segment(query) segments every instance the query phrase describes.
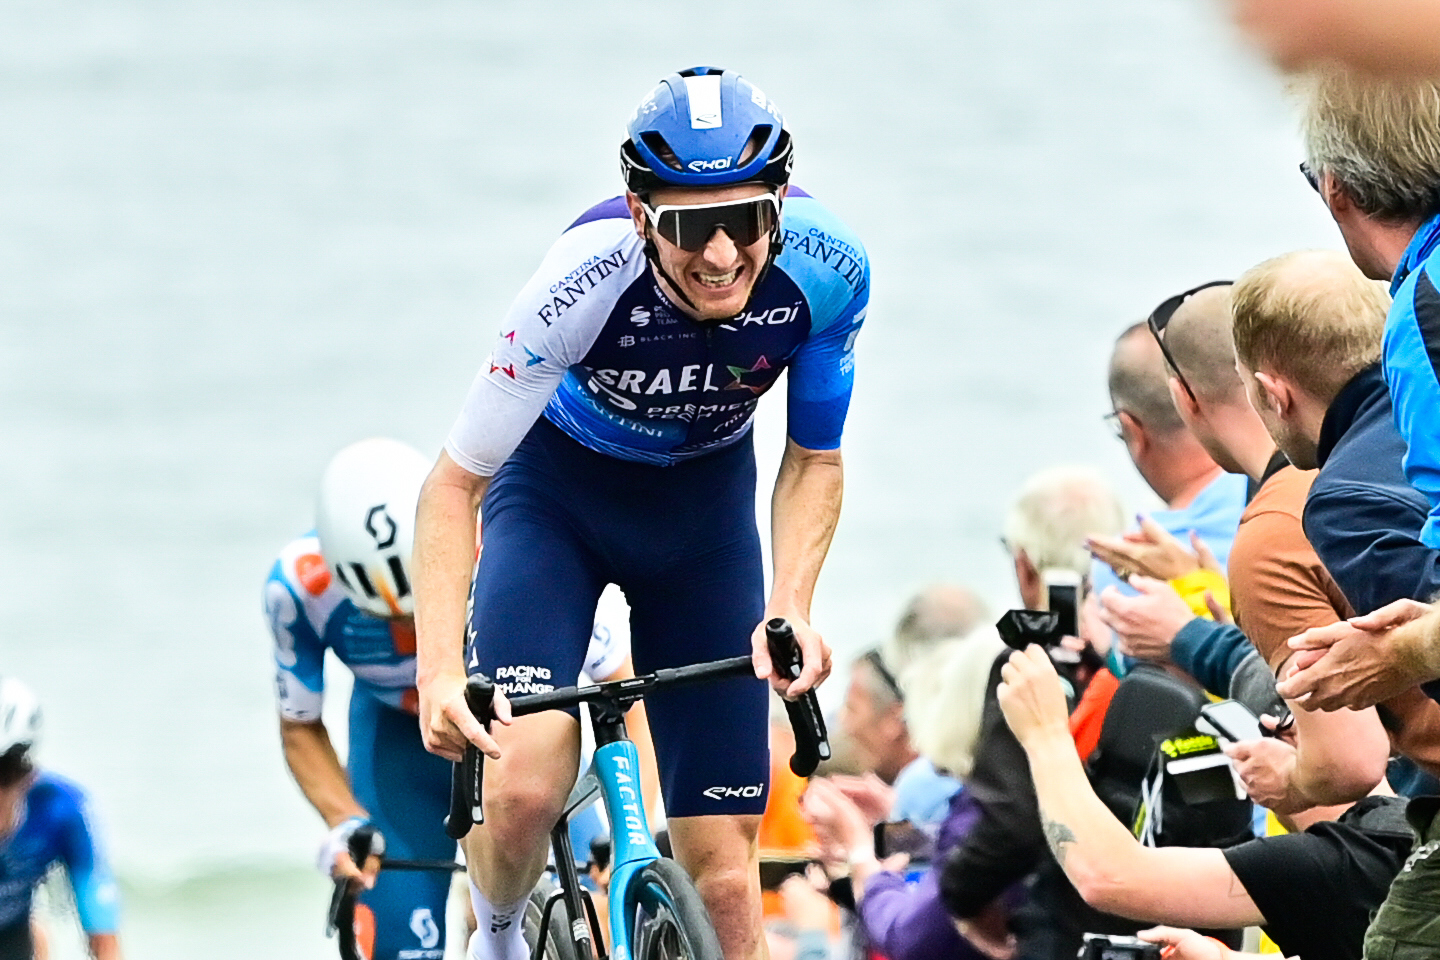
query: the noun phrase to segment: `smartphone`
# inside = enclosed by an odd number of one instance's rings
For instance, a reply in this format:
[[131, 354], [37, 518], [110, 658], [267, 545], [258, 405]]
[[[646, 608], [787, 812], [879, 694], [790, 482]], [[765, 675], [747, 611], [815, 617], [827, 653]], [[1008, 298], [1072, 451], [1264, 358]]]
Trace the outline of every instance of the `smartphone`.
[[1086, 933], [1080, 955], [1080, 960], [1158, 960], [1164, 954], [1161, 945], [1126, 936], [1113, 936]]
[[928, 862], [932, 859], [934, 843], [930, 836], [907, 820], [903, 821], [882, 822], [875, 826], [875, 847], [877, 857], [882, 859], [897, 853], [908, 854], [912, 862]]
[[1233, 700], [1225, 700], [1205, 705], [1200, 711], [1201, 722], [1197, 722], [1197, 728], [1201, 728], [1202, 724], [1210, 728], [1201, 732], [1209, 732], [1232, 742], [1245, 742], [1259, 739], [1264, 736], [1264, 731], [1256, 715], [1243, 704]]
[[1041, 574], [1047, 591], [1048, 609], [1059, 616], [1059, 628], [1062, 635], [1079, 637], [1079, 613], [1082, 601], [1082, 577], [1072, 570], [1048, 569]]
[[793, 875], [803, 876], [807, 868], [814, 861], [804, 858], [777, 856], [772, 857], [762, 856], [759, 862], [759, 871], [762, 890], [769, 891], [777, 891], [787, 878]]

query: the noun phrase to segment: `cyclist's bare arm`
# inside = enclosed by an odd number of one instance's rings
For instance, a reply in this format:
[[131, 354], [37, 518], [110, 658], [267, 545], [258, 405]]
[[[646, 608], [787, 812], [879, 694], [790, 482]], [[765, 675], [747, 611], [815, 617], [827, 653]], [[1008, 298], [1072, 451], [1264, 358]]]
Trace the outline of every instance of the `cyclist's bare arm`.
[[112, 933], [89, 934], [88, 943], [91, 956], [97, 960], [123, 960], [123, 955], [120, 948], [118, 936]]
[[328, 827], [333, 827], [353, 817], [368, 818], [368, 814], [355, 798], [324, 723], [317, 721], [296, 721], [281, 717], [280, 721], [282, 745], [285, 760], [297, 784], [306, 798], [322, 817]]
[[[464, 698], [466, 672], [463, 660], [467, 595], [477, 547], [476, 516], [490, 479], [466, 471], [443, 450], [422, 488], [418, 504], [412, 564], [417, 640], [417, 685], [420, 702], [420, 725], [426, 749], [456, 762], [462, 759], [467, 740], [498, 760], [499, 747], [470, 712]], [[497, 694], [497, 719], [508, 724], [508, 704]]]
[[768, 655], [763, 621], [752, 635], [752, 649], [758, 677], [769, 678], [773, 688], [787, 696], [795, 697], [823, 681], [830, 671], [830, 648], [809, 624], [810, 606], [815, 585], [838, 521], [843, 491], [843, 462], [840, 450], [813, 450], [802, 447], [788, 437], [772, 497], [772, 546], [774, 581], [764, 620], [782, 616], [792, 624], [804, 659], [801, 675], [793, 683], [776, 675]]

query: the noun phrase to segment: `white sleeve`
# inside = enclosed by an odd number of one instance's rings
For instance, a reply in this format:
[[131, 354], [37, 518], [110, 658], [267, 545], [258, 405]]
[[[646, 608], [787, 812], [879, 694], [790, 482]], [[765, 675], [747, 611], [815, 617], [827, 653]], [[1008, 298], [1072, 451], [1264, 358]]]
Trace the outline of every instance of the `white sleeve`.
[[643, 270], [645, 262], [629, 220], [603, 219], [579, 225], [562, 235], [510, 308], [496, 344], [474, 380], [444, 448], [458, 465], [479, 476], [492, 476], [515, 449], [543, 411], [569, 368], [583, 359], [603, 327], [620, 295]]

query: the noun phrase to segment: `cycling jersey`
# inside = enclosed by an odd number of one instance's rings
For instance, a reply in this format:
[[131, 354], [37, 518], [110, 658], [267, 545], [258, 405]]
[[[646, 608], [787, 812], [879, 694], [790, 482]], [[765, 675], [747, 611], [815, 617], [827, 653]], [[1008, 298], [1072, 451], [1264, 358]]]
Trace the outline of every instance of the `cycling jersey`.
[[118, 932], [119, 899], [116, 883], [98, 841], [85, 792], [78, 784], [52, 773], [40, 772], [26, 793], [18, 829], [0, 840], [0, 930], [22, 922], [28, 923], [34, 890], [42, 882], [51, 866], [58, 862], [64, 866], [74, 892], [80, 923], [87, 934], [110, 934]]
[[788, 365], [788, 432], [799, 446], [820, 450], [838, 449], [853, 382], [853, 348], [869, 298], [869, 266], [860, 242], [837, 219], [803, 191], [792, 189], [783, 206], [784, 250], [757, 286], [745, 313], [725, 323], [698, 323], [676, 308], [659, 289], [622, 197], [606, 201], [586, 212], [564, 232], [512, 306], [493, 351], [480, 370], [445, 447], [452, 459], [475, 475], [493, 476], [541, 414], [571, 437], [594, 451], [627, 460], [668, 466], [734, 443], [748, 432], [757, 402]]
[[1440, 292], [1437, 288], [1437, 261], [1440, 257], [1440, 215], [1427, 221], [1419, 228], [1404, 252], [1391, 283], [1392, 304], [1389, 311], [1383, 338], [1383, 370], [1391, 397], [1396, 425], [1408, 445], [1403, 463], [1406, 479], [1429, 500], [1430, 514], [1420, 534], [1420, 541], [1430, 548], [1440, 548], [1440, 432], [1436, 426], [1440, 413]]
[[[327, 647], [355, 674], [355, 692], [415, 715], [417, 711], [415, 638], [412, 620], [386, 621], [358, 610], [335, 580], [320, 553], [319, 542], [313, 531], [285, 546], [271, 569], [264, 592], [266, 614], [274, 640], [277, 700], [282, 717], [299, 722], [319, 721], [323, 702], [323, 661]], [[623, 619], [595, 625], [582, 669], [592, 680], [611, 676], [628, 657], [629, 635]]]

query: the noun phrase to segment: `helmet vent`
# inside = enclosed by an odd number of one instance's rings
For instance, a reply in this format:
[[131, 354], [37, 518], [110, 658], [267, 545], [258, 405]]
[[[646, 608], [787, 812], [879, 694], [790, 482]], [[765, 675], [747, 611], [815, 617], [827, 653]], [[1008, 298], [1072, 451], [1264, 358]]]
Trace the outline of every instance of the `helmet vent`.
[[641, 138], [649, 149], [664, 163], [673, 170], [685, 172], [677, 155], [660, 133], [652, 131], [641, 133]]
[[339, 580], [349, 591], [354, 591], [355, 587], [351, 582], [344, 570], [343, 564], [337, 563], [334, 568]]
[[738, 165], [743, 166], [751, 161], [759, 152], [768, 138], [773, 128], [768, 125], [756, 125], [741, 154]]
[[401, 558], [397, 555], [391, 555], [388, 559], [387, 563], [397, 588], [397, 594], [400, 599], [409, 595], [411, 591]]
[[366, 596], [373, 599], [380, 596], [370, 580], [365, 570], [364, 566], [358, 563], [351, 563], [350, 567], [356, 582]]

